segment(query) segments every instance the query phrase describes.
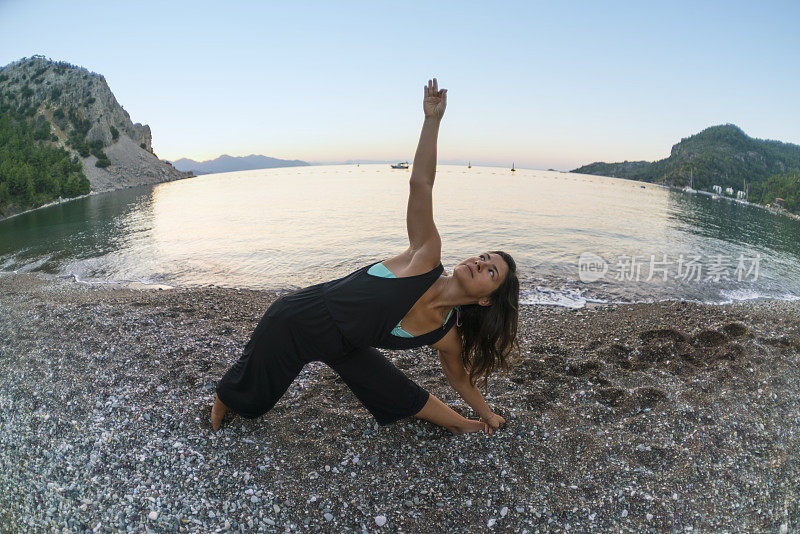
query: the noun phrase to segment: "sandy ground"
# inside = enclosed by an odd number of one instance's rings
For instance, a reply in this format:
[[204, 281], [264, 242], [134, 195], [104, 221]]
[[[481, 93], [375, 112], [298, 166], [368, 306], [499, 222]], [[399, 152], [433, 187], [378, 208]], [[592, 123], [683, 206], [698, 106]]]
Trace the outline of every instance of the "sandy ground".
[[[334, 372], [318, 361], [308, 365], [273, 410], [255, 421], [230, 416], [220, 434], [212, 434], [208, 420], [215, 383], [237, 357], [275, 293], [215, 288], [184, 290], [99, 289], [28, 274], [0, 275], [0, 530], [12, 532], [71, 531], [458, 532], [641, 531], [788, 532], [800, 530], [800, 446], [800, 302], [757, 301], [719, 307], [676, 302], [583, 308], [524, 307], [520, 327], [521, 353], [507, 374], [491, 378], [485, 399], [508, 423], [499, 433], [457, 435], [413, 417], [381, 429]], [[465, 416], [476, 417], [446, 381], [432, 348], [384, 352], [407, 374]]]

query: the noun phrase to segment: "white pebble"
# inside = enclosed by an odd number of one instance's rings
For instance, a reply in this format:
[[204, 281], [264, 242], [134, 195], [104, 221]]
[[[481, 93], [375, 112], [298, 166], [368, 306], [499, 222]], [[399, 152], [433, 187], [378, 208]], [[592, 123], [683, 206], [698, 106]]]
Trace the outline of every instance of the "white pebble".
[[505, 517], [508, 513], [508, 507], [503, 507], [500, 511], [500, 513], [501, 517]]
[[496, 519], [492, 518], [490, 518], [487, 523], [487, 527], [493, 527], [496, 522]]
[[151, 520], [155, 521], [158, 517], [158, 515], [159, 515], [157, 511], [152, 511], [148, 514], [148, 518]]
[[378, 526], [381, 527], [385, 525], [387, 521], [387, 519], [384, 515], [380, 515], [375, 517], [375, 521]]
[[626, 518], [628, 514], [628, 510], [626, 509], [624, 509], [621, 514], [621, 517]]

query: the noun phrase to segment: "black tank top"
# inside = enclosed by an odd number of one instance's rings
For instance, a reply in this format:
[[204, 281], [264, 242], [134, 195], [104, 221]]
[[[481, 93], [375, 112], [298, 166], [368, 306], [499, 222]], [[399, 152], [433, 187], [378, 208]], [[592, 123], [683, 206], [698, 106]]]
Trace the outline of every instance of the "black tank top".
[[391, 335], [393, 329], [427, 290], [438, 278], [444, 269], [441, 263], [431, 271], [415, 276], [396, 278], [387, 278], [371, 275], [366, 272], [378, 262], [374, 262], [343, 277], [322, 284], [323, 299], [335, 323], [347, 341], [355, 347], [375, 347], [391, 349], [404, 349], [433, 344], [442, 338], [456, 322], [458, 314], [453, 314], [445, 324], [435, 330], [422, 335], [410, 338], [403, 338]]

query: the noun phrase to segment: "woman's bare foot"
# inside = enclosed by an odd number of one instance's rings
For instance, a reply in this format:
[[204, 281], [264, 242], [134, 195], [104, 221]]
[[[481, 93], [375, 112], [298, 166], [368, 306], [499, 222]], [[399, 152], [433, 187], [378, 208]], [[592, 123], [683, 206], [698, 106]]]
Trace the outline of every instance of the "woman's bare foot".
[[478, 432], [486, 430], [486, 423], [479, 421], [475, 420], [465, 419], [459, 426], [449, 429], [454, 434]]
[[212, 429], [215, 433], [220, 428], [223, 418], [228, 409], [226, 405], [217, 396], [211, 411], [211, 419]]

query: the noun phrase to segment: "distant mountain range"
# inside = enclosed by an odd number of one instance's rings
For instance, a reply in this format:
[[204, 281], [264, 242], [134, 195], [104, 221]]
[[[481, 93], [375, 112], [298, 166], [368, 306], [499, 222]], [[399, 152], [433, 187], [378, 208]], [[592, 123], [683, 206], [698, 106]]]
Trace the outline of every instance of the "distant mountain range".
[[285, 160], [259, 155], [253, 155], [237, 157], [228, 155], [223, 155], [215, 159], [199, 162], [185, 158], [179, 159], [171, 163], [175, 168], [182, 171], [192, 171], [195, 175], [250, 170], [284, 167], [307, 166], [310, 164], [299, 160]]
[[619, 163], [596, 162], [573, 170], [570, 172], [618, 177], [676, 186], [690, 185], [691, 179], [695, 189], [711, 190], [713, 185], [743, 190], [745, 181], [750, 184], [764, 181], [774, 175], [784, 174], [800, 169], [800, 146], [779, 141], [755, 139], [748, 136], [736, 125], [727, 124], [711, 127], [684, 139], [673, 146], [669, 157], [655, 162], [639, 161], [627, 161]]

